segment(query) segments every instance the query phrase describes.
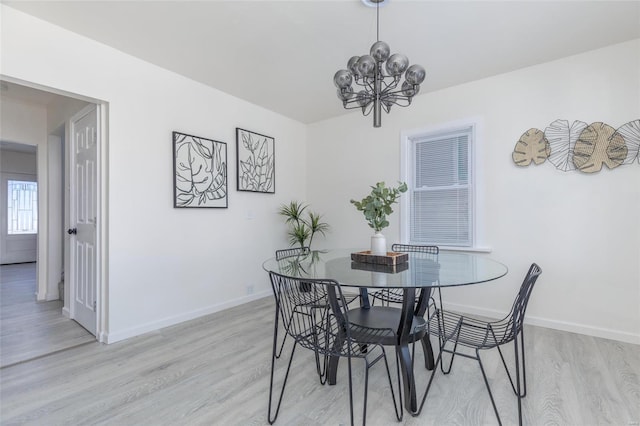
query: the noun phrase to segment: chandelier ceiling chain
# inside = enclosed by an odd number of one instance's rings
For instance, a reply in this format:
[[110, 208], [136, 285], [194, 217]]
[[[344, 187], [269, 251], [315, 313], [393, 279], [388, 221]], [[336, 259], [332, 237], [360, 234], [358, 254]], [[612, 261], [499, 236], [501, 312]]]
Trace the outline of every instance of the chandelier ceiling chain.
[[[400, 54], [390, 54], [390, 47], [384, 41], [380, 41], [379, 30], [379, 7], [381, 0], [372, 0], [376, 5], [376, 41], [371, 47], [369, 55], [351, 57], [347, 64], [347, 69], [341, 69], [334, 74], [334, 83], [338, 89], [337, 94], [345, 109], [361, 108], [364, 115], [368, 116], [373, 110], [374, 127], [381, 127], [381, 112], [383, 108], [388, 114], [392, 106], [397, 105], [403, 107], [410, 106], [412, 98], [420, 91], [420, 84], [424, 81], [426, 73], [423, 67], [416, 64], [409, 66], [409, 61], [406, 55]], [[353, 83], [360, 87], [358, 93], [354, 92]], [[398, 89], [404, 73], [404, 80]]]

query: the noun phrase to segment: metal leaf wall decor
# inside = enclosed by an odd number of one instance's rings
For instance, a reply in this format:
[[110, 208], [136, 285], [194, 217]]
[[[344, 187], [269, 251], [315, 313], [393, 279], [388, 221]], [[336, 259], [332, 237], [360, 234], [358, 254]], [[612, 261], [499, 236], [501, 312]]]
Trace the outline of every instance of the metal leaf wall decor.
[[596, 122], [589, 124], [576, 120], [570, 126], [568, 121], [559, 119], [550, 124], [544, 131], [532, 128], [524, 132], [516, 144], [512, 156], [513, 160], [516, 165], [524, 167], [533, 163], [537, 165], [541, 164], [548, 159], [558, 170], [567, 171], [577, 170], [584, 173], [597, 173], [605, 166], [610, 169], [616, 168], [623, 164], [640, 163], [640, 119], [629, 122], [616, 129], [602, 122]]

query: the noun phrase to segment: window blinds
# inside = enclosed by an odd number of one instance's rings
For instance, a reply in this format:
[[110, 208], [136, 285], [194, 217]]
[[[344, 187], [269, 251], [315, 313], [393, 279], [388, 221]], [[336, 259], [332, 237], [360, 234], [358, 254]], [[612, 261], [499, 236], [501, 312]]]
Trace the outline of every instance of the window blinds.
[[468, 128], [461, 131], [419, 137], [412, 140], [414, 162], [413, 167], [411, 191], [410, 238], [412, 242], [434, 244], [446, 246], [472, 246], [472, 197], [473, 193], [472, 189], [470, 159], [470, 148], [472, 129]]

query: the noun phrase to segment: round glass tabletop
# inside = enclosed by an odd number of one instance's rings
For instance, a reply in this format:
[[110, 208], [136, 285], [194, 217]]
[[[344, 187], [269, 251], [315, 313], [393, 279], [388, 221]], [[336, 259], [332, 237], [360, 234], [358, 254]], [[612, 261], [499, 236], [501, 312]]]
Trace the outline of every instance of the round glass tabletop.
[[314, 250], [306, 254], [290, 256], [276, 261], [275, 257], [267, 260], [262, 264], [265, 270], [296, 278], [333, 279], [344, 286], [375, 288], [441, 287], [475, 284], [497, 279], [507, 274], [508, 268], [504, 265], [481, 254], [461, 252], [442, 251], [438, 254], [414, 253], [407, 253], [408, 257], [405, 262], [390, 266], [370, 263], [356, 262], [352, 260], [352, 253], [363, 252], [357, 249], [334, 249], [330, 250]]

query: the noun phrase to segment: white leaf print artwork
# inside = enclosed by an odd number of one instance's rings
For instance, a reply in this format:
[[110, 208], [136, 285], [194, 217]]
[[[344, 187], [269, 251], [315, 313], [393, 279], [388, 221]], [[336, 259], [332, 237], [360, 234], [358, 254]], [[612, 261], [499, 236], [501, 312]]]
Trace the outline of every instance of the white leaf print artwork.
[[175, 174], [174, 207], [204, 207], [227, 208], [227, 180], [226, 147], [225, 143], [180, 133], [174, 131], [174, 168]]

